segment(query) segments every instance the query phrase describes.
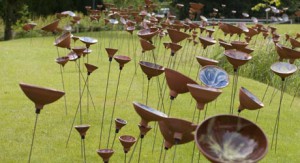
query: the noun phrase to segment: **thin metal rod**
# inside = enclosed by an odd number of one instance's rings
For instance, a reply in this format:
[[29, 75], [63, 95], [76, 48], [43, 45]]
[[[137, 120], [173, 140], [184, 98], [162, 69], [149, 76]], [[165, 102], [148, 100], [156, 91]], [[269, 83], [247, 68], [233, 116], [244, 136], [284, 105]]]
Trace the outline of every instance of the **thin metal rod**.
[[[63, 91], [65, 92], [65, 87], [63, 73], [62, 69], [62, 65], [60, 65], [61, 81], [62, 80]], [[67, 105], [66, 94], [64, 97], [65, 110], [66, 116], [68, 112], [67, 111]]]
[[138, 136], [138, 138], [135, 144], [134, 143], [134, 147], [129, 160], [128, 163], [130, 163], [132, 159], [136, 149], [136, 147], [139, 142], [140, 136]]
[[106, 87], [104, 101], [102, 115], [101, 124], [100, 131], [99, 144], [98, 148], [100, 149], [102, 140], [102, 135], [104, 120], [105, 112], [106, 104], [107, 96], [108, 88], [109, 84], [108, 86], [110, 74], [111, 64], [111, 62], [109, 62], [109, 66], [107, 78]]
[[118, 77], [117, 86], [115, 95], [114, 100], [113, 108], [112, 109], [111, 119], [110, 123], [109, 132], [107, 143], [107, 149], [109, 144], [110, 138], [111, 129], [112, 125], [113, 119], [116, 103], [117, 97], [119, 84], [120, 80], [120, 78], [122, 70], [120, 69]]
[[116, 138], [117, 133], [115, 132], [112, 144], [111, 149], [113, 149], [115, 140]]
[[173, 100], [171, 99], [169, 108], [168, 112], [167, 116], [168, 115], [169, 118], [171, 110]]
[[143, 138], [141, 138], [140, 146], [138, 158], [138, 163], [140, 163], [140, 159], [142, 151], [142, 142]]
[[[192, 156], [191, 163], [193, 163], [194, 157], [194, 155], [196, 143], [195, 141], [193, 145], [193, 149]], [[201, 112], [199, 109], [197, 120], [197, 124], [199, 124]], [[196, 107], [195, 108], [196, 110]], [[207, 109], [207, 108], [206, 107], [206, 109]]]
[[175, 161], [176, 154], [177, 144], [175, 140], [175, 145], [173, 153], [173, 158], [172, 163], [176, 162]]
[[146, 105], [148, 105], [148, 101], [149, 89], [149, 84], [150, 80], [149, 78], [147, 84], [147, 88], [146, 101]]
[[82, 139], [83, 145], [83, 151], [84, 163], [86, 163], [86, 158], [85, 145], [85, 139]]
[[31, 161], [31, 157], [34, 143], [36, 128], [38, 119], [38, 115], [40, 114], [36, 114], [36, 117], [34, 126], [32, 139], [30, 151], [29, 156], [28, 163], [32, 162]]
[[167, 154], [167, 150], [165, 150], [164, 156], [163, 163], [165, 163], [166, 155]]

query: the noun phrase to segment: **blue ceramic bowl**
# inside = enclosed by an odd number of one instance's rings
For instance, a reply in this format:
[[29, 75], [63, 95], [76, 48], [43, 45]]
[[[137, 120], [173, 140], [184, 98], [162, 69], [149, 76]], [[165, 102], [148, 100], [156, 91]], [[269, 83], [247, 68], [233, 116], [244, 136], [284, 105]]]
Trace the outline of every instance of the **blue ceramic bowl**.
[[199, 74], [199, 78], [201, 82], [205, 85], [209, 87], [216, 88], [218, 89], [226, 87], [229, 83], [229, 77], [226, 71], [222, 69], [219, 67], [211, 65], [209, 65], [202, 68]]

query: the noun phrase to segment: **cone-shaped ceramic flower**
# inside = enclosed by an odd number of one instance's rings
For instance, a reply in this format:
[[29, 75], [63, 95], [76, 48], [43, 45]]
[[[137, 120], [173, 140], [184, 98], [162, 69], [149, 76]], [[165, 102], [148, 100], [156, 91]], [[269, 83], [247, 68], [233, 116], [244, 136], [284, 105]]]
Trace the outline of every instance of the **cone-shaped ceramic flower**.
[[240, 112], [244, 109], [254, 110], [259, 109], [265, 106], [264, 105], [255, 95], [254, 95], [245, 88], [243, 87], [240, 88], [239, 97], [240, 105], [238, 109], [238, 112]]
[[109, 161], [110, 157], [114, 154], [114, 150], [112, 149], [99, 149], [98, 151], [97, 149], [97, 154], [101, 157], [104, 163], [109, 163]]

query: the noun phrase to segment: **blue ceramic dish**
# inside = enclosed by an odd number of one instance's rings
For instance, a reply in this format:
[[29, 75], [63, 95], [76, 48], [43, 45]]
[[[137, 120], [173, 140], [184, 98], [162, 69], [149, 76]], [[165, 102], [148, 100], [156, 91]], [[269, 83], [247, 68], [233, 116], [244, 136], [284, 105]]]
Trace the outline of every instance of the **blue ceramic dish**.
[[222, 69], [219, 67], [211, 65], [209, 65], [202, 68], [199, 74], [199, 78], [202, 83], [207, 86], [210, 87], [218, 89], [226, 87], [229, 83], [229, 77], [226, 71]]

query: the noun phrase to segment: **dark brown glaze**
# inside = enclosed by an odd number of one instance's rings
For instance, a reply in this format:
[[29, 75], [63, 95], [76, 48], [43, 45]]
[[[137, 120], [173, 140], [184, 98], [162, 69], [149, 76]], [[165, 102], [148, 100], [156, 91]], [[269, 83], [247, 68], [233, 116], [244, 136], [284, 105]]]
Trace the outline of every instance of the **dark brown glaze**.
[[38, 24], [34, 23], [25, 23], [27, 24], [23, 25], [22, 29], [25, 31], [29, 31], [34, 29], [33, 28]]
[[176, 98], [178, 94], [181, 94], [186, 93], [189, 91], [187, 87], [187, 84], [197, 84], [195, 81], [184, 75], [174, 70], [167, 68], [165, 68], [165, 73], [167, 84], [170, 90], [170, 95], [171, 99], [172, 99]]
[[178, 43], [169, 43], [169, 47], [171, 50], [171, 56], [174, 56], [176, 52], [182, 48], [182, 46], [177, 44]]
[[133, 105], [136, 112], [141, 118], [141, 120], [140, 124], [143, 126], [148, 126], [148, 122], [153, 121], [159, 121], [164, 119], [168, 117], [167, 115], [157, 110], [143, 104], [137, 102], [133, 102]]
[[143, 50], [143, 52], [148, 51], [155, 49], [155, 46], [150, 42], [146, 40], [142, 39], [140, 39], [140, 43]]
[[203, 86], [201, 86], [197, 84], [187, 84], [188, 89], [192, 96], [197, 102], [197, 108], [201, 110], [203, 110], [205, 105], [206, 104], [216, 99], [222, 92], [222, 90], [209, 87]]
[[225, 41], [221, 39], [219, 39], [219, 43], [224, 49], [225, 47], [225, 51], [226, 50], [234, 49], [230, 43], [228, 43]]
[[139, 37], [143, 39], [151, 42], [151, 40], [154, 36], [158, 34], [159, 30], [158, 28], [147, 28], [149, 29], [144, 29], [137, 32], [139, 33], [137, 33]]
[[292, 49], [288, 47], [282, 46], [282, 50], [283, 50], [286, 55], [287, 53], [288, 59], [290, 59], [295, 60], [300, 58], [300, 51], [298, 51], [294, 49]]
[[286, 33], [285, 36], [285, 41], [288, 41], [290, 39], [290, 35]]
[[164, 72], [164, 67], [156, 64], [144, 61], [140, 61], [139, 63], [142, 70], [147, 76], [148, 80], [149, 80], [153, 77], [158, 76]]
[[19, 85], [24, 93], [31, 101], [35, 103], [36, 113], [39, 113], [42, 108], [43, 110], [44, 105], [52, 103], [56, 101], [60, 98], [65, 94], [65, 92], [52, 89], [48, 88], [41, 87], [24, 83], [19, 83]]
[[127, 121], [119, 118], [117, 118], [116, 117], [115, 122], [116, 133], [118, 133], [120, 129], [124, 127], [127, 123]]
[[136, 142], [136, 138], [132, 136], [128, 135], [123, 135], [119, 137], [119, 141], [120, 141], [123, 147], [124, 153], [128, 153], [132, 145]]
[[71, 37], [71, 36], [70, 32], [67, 32], [65, 33], [55, 40], [54, 45], [58, 47], [70, 49]]
[[213, 38], [209, 37], [204, 37], [200, 36], [199, 39], [204, 49], [206, 49], [207, 46], [210, 46], [215, 44], [216, 42]]
[[245, 33], [245, 35], [251, 38], [259, 33], [258, 32], [256, 29], [252, 28], [248, 28], [249, 31]]
[[248, 43], [247, 42], [237, 41], [232, 41], [231, 44], [234, 49], [238, 50], [242, 51], [241, 50], [245, 49], [248, 45]]
[[91, 64], [85, 63], [85, 66], [87, 70], [89, 76], [93, 71], [95, 71], [97, 68], [98, 70], [98, 67]]
[[238, 110], [238, 112], [240, 112], [244, 109], [254, 110], [259, 109], [265, 106], [264, 105], [255, 95], [254, 95], [245, 88], [243, 87], [241, 87], [239, 93], [239, 98], [240, 104]]
[[191, 2], [189, 3], [191, 8], [196, 11], [200, 11], [204, 6], [204, 5], [200, 3], [195, 3]]
[[74, 126], [76, 130], [77, 130], [80, 135], [82, 139], [85, 139], [85, 136], [87, 131], [90, 127], [91, 126], [86, 124], [82, 124], [80, 125]]
[[56, 60], [56, 62], [64, 67], [67, 62], [69, 61], [69, 57], [68, 56], [65, 56], [61, 57], [56, 58], [55, 62]]
[[119, 64], [120, 70], [122, 70], [125, 64], [129, 62], [130, 60], [131, 62], [131, 58], [127, 56], [119, 55], [115, 55], [114, 58]]
[[236, 71], [240, 65], [241, 66], [248, 62], [251, 58], [252, 60], [252, 56], [246, 53], [236, 50], [226, 50], [225, 53], [225, 55], [227, 59], [233, 66]]
[[199, 64], [203, 67], [209, 65], [216, 65], [220, 62], [218, 61], [204, 57], [200, 56], [196, 56], [196, 58]]
[[206, 28], [206, 32], [208, 33], [208, 37], [212, 38], [212, 34], [216, 31], [215, 30], [210, 28]]
[[293, 38], [291, 38], [289, 39], [293, 49], [295, 48], [299, 48], [300, 46], [300, 42]]
[[185, 39], [190, 37], [190, 35], [186, 33], [176, 30], [172, 29], [167, 29], [167, 31], [172, 42], [173, 43], [178, 43], [184, 40]]
[[276, 45], [275, 43], [275, 48], [277, 52], [277, 53], [279, 56], [279, 61], [282, 61], [284, 59], [288, 59], [288, 54], [287, 56], [285, 49], [284, 51], [282, 47], [284, 46], [282, 45], [277, 43]]
[[134, 29], [135, 31], [135, 27], [133, 26], [128, 26], [127, 28], [126, 26], [126, 31], [130, 33], [132, 36]]
[[236, 34], [240, 37], [243, 32], [244, 34], [244, 30], [236, 26], [229, 24], [227, 24], [228, 29], [231, 36], [235, 34]]
[[41, 28], [43, 31], [50, 32], [55, 32], [58, 26], [60, 20], [55, 20], [55, 21]]
[[283, 81], [286, 77], [287, 77], [293, 74], [297, 71], [297, 67], [294, 65], [289, 63], [281, 62], [277, 62], [271, 65], [271, 69], [274, 73], [282, 78]]
[[158, 122], [160, 130], [165, 140], [173, 145], [186, 143], [190, 141], [192, 141], [190, 136], [195, 130], [197, 126], [191, 122], [182, 119], [174, 118], [167, 118]]
[[144, 136], [153, 128], [150, 126], [144, 126], [140, 124], [138, 124], [138, 125], [140, 132], [140, 137], [143, 138], [144, 138]]
[[78, 36], [77, 36], [71, 35], [71, 39], [72, 38], [75, 43], [79, 38]]
[[118, 50], [118, 49], [109, 48], [105, 48], [106, 51], [110, 60], [111, 61], [114, 56]]
[[100, 149], [96, 151], [97, 153], [102, 159], [104, 163], [108, 163], [110, 158], [114, 153], [114, 150], [112, 149]]
[[266, 136], [262, 129], [258, 126], [252, 122], [244, 118], [233, 115], [217, 115], [209, 118], [204, 121], [197, 127], [195, 135], [195, 141], [199, 150], [209, 161], [217, 163], [226, 162], [259, 162], [267, 154], [268, 150], [268, 141]]
[[86, 50], [86, 47], [80, 46], [78, 47], [74, 47], [73, 46], [72, 51], [76, 53], [76, 55], [80, 58], [83, 54], [84, 50]]

